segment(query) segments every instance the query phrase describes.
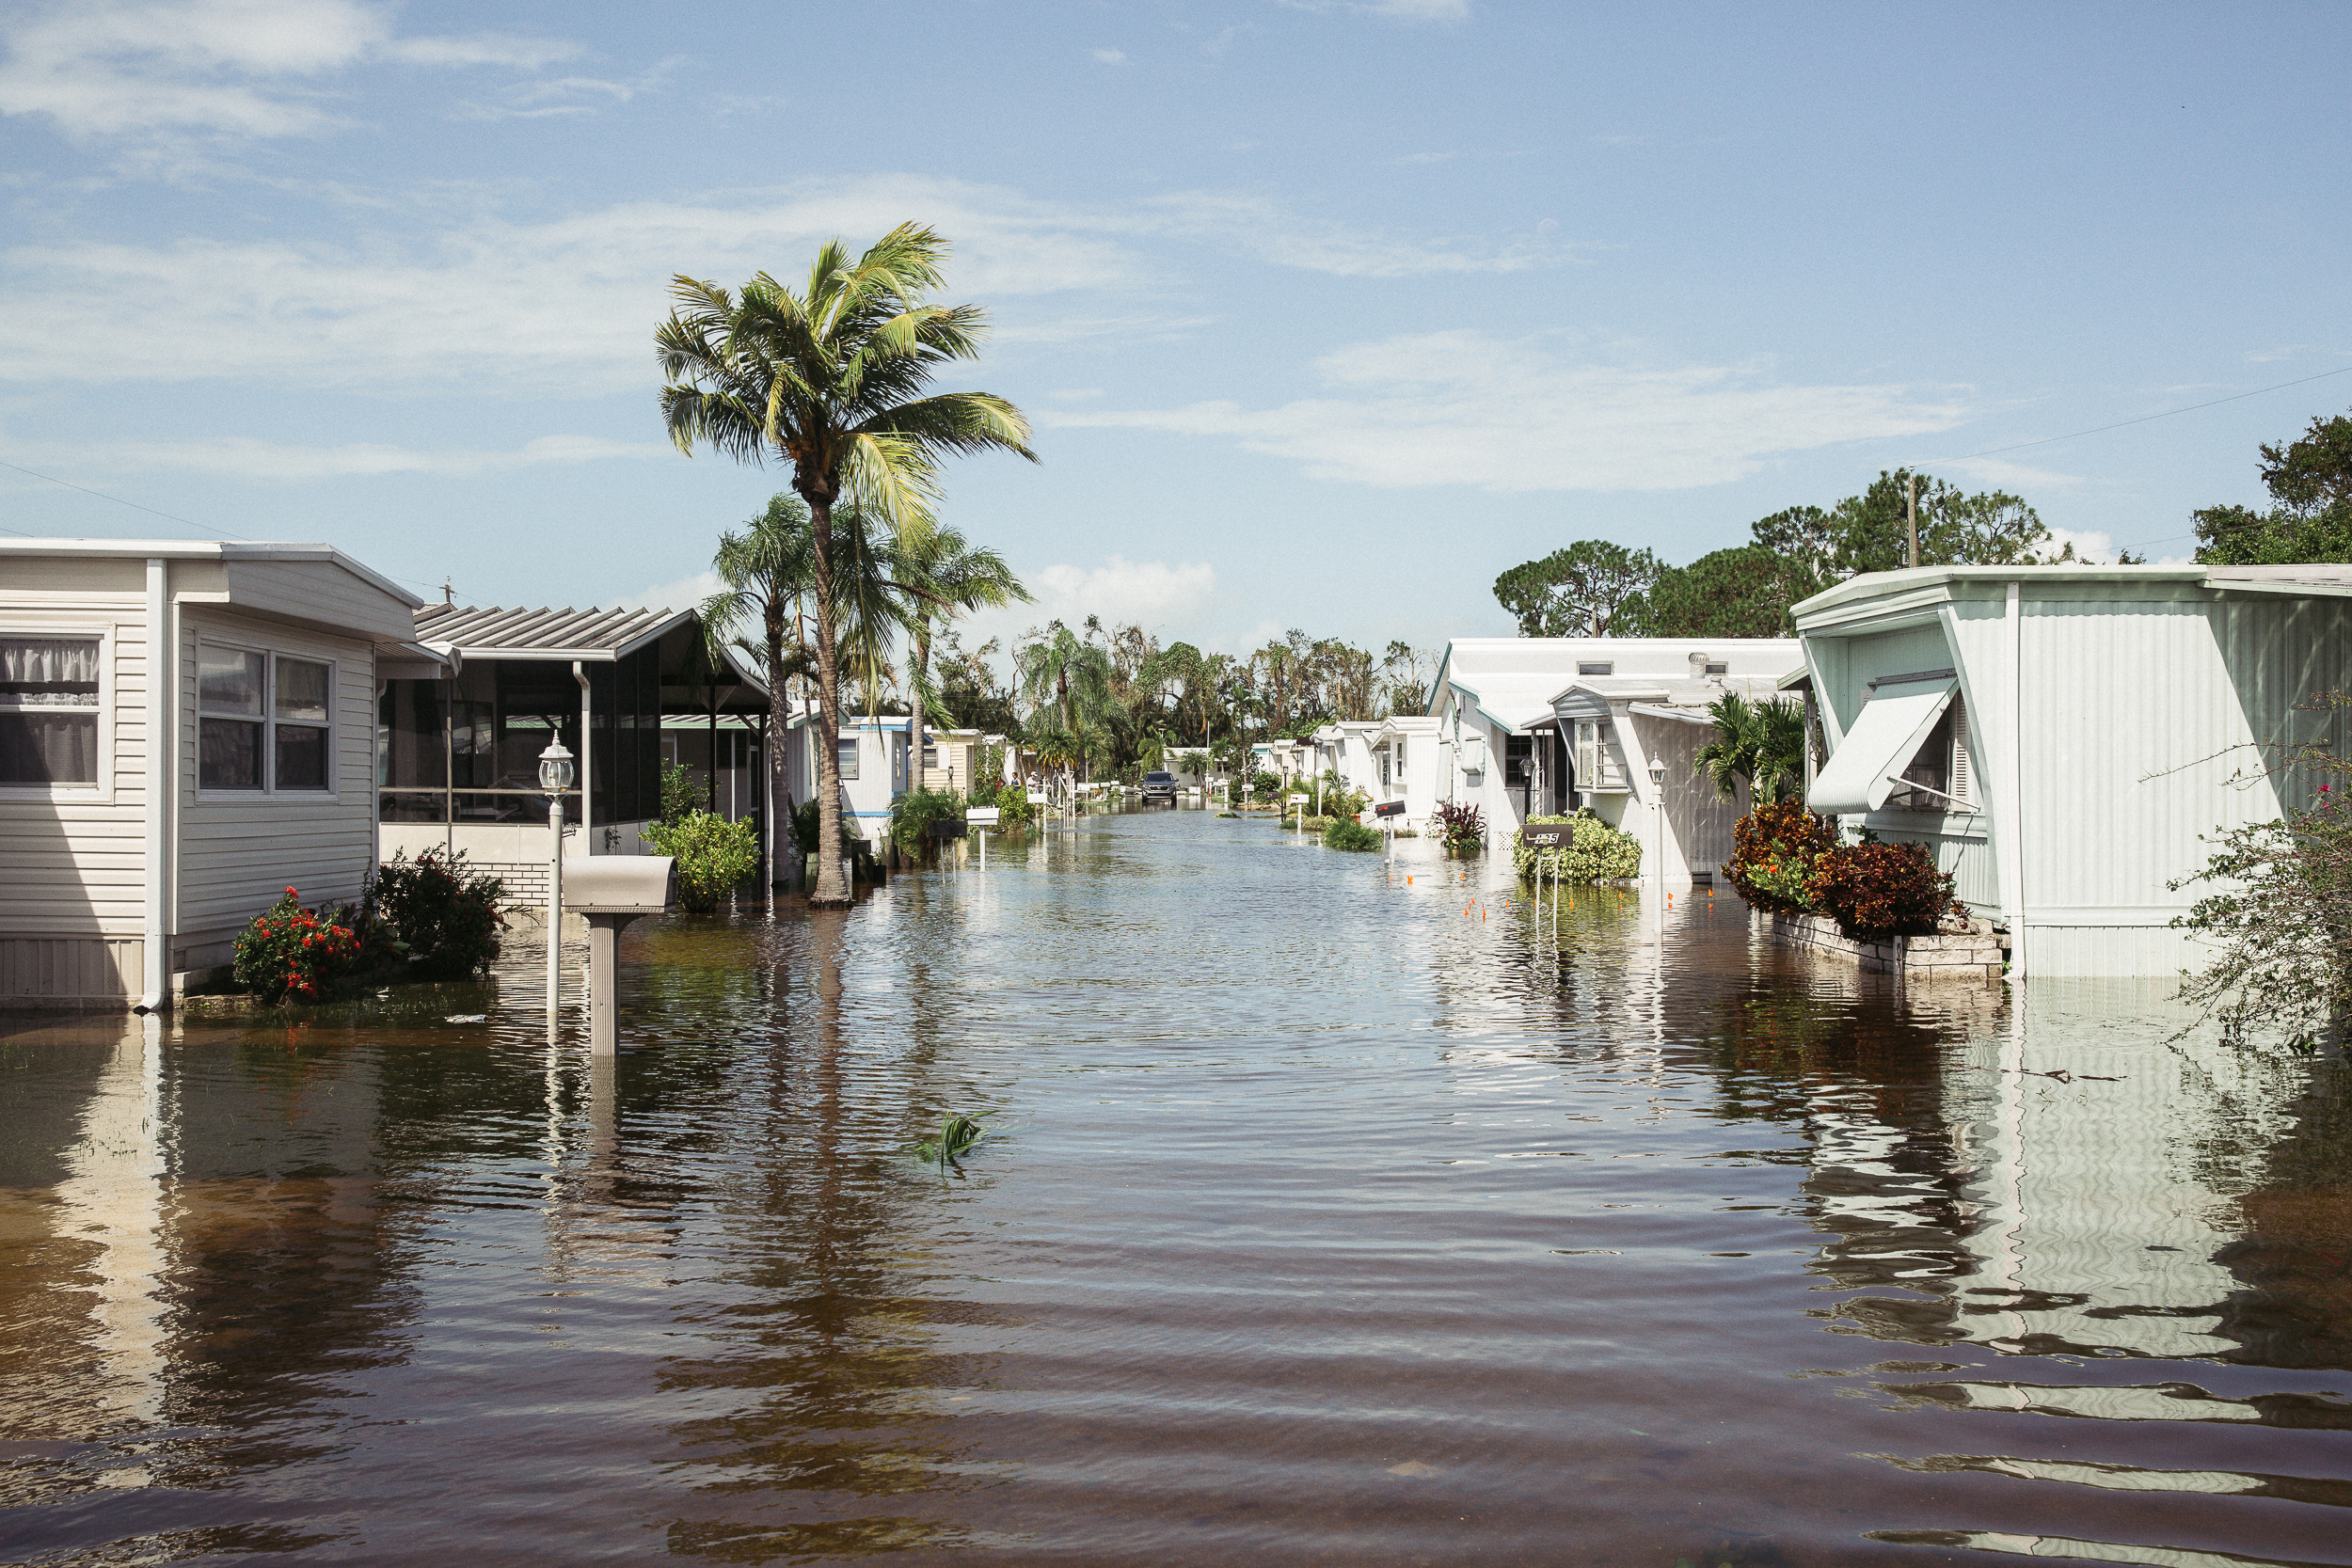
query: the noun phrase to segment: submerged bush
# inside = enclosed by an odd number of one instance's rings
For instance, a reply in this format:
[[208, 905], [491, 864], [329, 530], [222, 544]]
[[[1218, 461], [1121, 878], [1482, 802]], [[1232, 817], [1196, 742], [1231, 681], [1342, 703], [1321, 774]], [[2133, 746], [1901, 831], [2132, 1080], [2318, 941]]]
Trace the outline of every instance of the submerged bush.
[[498, 956], [505, 920], [499, 907], [506, 896], [501, 879], [466, 867], [463, 850], [452, 858], [437, 848], [426, 850], [411, 863], [403, 851], [374, 872], [368, 898], [376, 917], [390, 927], [421, 970], [429, 976], [453, 978], [470, 974], [487, 967]]
[[1938, 870], [1932, 854], [1916, 843], [1866, 842], [1835, 847], [1816, 857], [1807, 890], [1813, 907], [1835, 917], [1845, 935], [1859, 938], [1933, 935], [1945, 914], [1954, 911], [1953, 877]]
[[1483, 847], [1485, 833], [1482, 810], [1478, 805], [1449, 801], [1440, 803], [1428, 822], [1431, 835], [1438, 839], [1448, 853], [1459, 855], [1474, 852]]
[[1347, 817], [1332, 820], [1323, 832], [1321, 842], [1327, 848], [1355, 851], [1376, 850], [1382, 847], [1382, 834]]
[[359, 957], [360, 943], [352, 927], [324, 913], [302, 908], [294, 887], [287, 887], [278, 903], [252, 921], [234, 942], [234, 981], [265, 1001], [309, 1001], [317, 1000], [333, 980], [348, 971]]
[[966, 801], [962, 796], [953, 792], [922, 789], [906, 792], [893, 802], [887, 830], [892, 840], [905, 850], [929, 859], [937, 842], [930, 837], [930, 829], [934, 822], [963, 823]]
[[1808, 812], [1800, 799], [1790, 797], [1757, 804], [1735, 825], [1735, 854], [1721, 868], [1723, 875], [1751, 908], [1772, 913], [1801, 914], [1814, 910], [1810, 886], [1818, 858], [1838, 845], [1836, 823]]
[[[2253, 1032], [2280, 1035], [2291, 1050], [2311, 1053], [2328, 1035], [2340, 1037], [2352, 1020], [2352, 760], [2339, 756], [2323, 744], [2274, 750], [2266, 771], [2290, 803], [2280, 818], [2238, 827], [2205, 841], [2217, 847], [2203, 869], [2168, 886], [2175, 890], [2201, 882], [2214, 889], [2170, 924], [2198, 933], [2218, 950], [2201, 974], [2185, 974], [2179, 996], [2219, 1022], [2226, 1037], [2238, 1041]], [[2329, 691], [2301, 705], [2321, 713], [2352, 707], [2352, 695]]]
[[721, 899], [757, 868], [759, 854], [756, 828], [749, 819], [734, 822], [692, 804], [694, 792], [690, 769], [680, 764], [663, 765], [661, 818], [648, 823], [640, 835], [655, 853], [672, 858], [681, 903], [692, 913], [712, 913]]
[[1639, 876], [1643, 851], [1639, 839], [1608, 824], [1588, 809], [1567, 816], [1539, 816], [1528, 817], [1524, 826], [1570, 825], [1572, 841], [1562, 848], [1532, 848], [1520, 834], [1513, 837], [1514, 865], [1520, 879], [1532, 879], [1540, 868], [1543, 877], [1578, 884], [1630, 879]]

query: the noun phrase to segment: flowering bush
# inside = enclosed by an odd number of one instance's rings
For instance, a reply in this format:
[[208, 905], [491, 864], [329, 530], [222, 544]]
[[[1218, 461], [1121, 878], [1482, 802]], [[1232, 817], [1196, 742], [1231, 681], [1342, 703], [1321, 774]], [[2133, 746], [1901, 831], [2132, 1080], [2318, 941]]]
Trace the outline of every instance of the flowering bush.
[[1482, 809], [1477, 805], [1448, 801], [1440, 803], [1431, 820], [1431, 832], [1450, 854], [1464, 855], [1474, 852], [1483, 847], [1485, 836]]
[[1773, 913], [1803, 914], [1815, 908], [1809, 889], [1818, 858], [1837, 847], [1837, 832], [1832, 820], [1809, 813], [1798, 798], [1788, 798], [1757, 804], [1735, 825], [1735, 854], [1721, 869], [1724, 877], [1751, 908]]
[[1952, 877], [1938, 870], [1931, 853], [1916, 843], [1866, 842], [1834, 847], [1816, 858], [1806, 892], [1814, 908], [1834, 916], [1848, 937], [1874, 938], [1891, 935], [1933, 935], [1942, 918], [1955, 909]]
[[476, 973], [497, 958], [505, 920], [499, 907], [505, 895], [501, 880], [466, 868], [463, 851], [450, 859], [439, 849], [427, 849], [411, 863], [403, 851], [376, 870], [368, 899], [378, 918], [390, 927], [421, 968], [430, 976], [456, 978]]
[[279, 901], [254, 920], [235, 941], [233, 974], [236, 982], [265, 1001], [316, 1001], [336, 977], [349, 969], [359, 955], [360, 942], [351, 927], [300, 906], [296, 888], [287, 887]]
[[1588, 810], [1565, 816], [1538, 816], [1528, 817], [1525, 826], [1571, 825], [1571, 844], [1557, 849], [1531, 848], [1520, 834], [1513, 839], [1513, 863], [1521, 879], [1533, 879], [1540, 868], [1543, 876], [1579, 884], [1630, 879], [1639, 877], [1643, 849], [1637, 838], [1609, 825]]

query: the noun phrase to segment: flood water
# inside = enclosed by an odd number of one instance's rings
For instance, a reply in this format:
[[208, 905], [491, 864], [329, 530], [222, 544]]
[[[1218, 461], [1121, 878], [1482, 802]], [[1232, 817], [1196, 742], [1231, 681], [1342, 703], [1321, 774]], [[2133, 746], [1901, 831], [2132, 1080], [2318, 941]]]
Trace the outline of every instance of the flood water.
[[[1539, 921], [1497, 865], [1328, 852], [1258, 823], [1184, 813], [1093, 817], [977, 870], [903, 876], [847, 914], [673, 918], [623, 938], [624, 1053], [594, 1068], [576, 1012], [548, 1043], [537, 946], [518, 939], [497, 977], [287, 1020], [0, 1019], [0, 1556], [20, 1562], [565, 1562], [679, 1557], [724, 1563], [957, 1555], [986, 1563], [1789, 1565], [1994, 1563], [2020, 1557], [2188, 1567], [2352, 1561], [2352, 1103], [2344, 1070], [2177, 1038], [2162, 984], [1898, 989], [1758, 944], [1736, 899], [1587, 892]], [[905, 1150], [958, 1110], [994, 1131], [957, 1169]]]

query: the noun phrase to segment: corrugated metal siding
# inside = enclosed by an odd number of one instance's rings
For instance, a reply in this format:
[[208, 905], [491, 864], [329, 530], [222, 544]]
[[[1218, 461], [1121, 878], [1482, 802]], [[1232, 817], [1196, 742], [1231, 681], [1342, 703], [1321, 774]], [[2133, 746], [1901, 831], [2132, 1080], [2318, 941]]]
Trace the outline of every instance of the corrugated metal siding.
[[1952, 667], [1955, 661], [1940, 626], [1927, 625], [1853, 638], [1850, 643], [1849, 679], [1830, 698], [1836, 707], [1841, 731], [1850, 724], [1871, 694], [1866, 681], [1878, 676], [1916, 673]]
[[0, 1002], [125, 1002], [139, 990], [144, 942], [136, 939], [0, 937]]
[[[369, 642], [298, 631], [283, 625], [193, 610], [183, 613], [180, 701], [186, 721], [180, 726], [179, 769], [182, 797], [174, 942], [196, 942], [242, 926], [294, 885], [306, 904], [358, 899], [373, 854], [375, 712], [373, 649]], [[298, 657], [336, 660], [334, 764], [335, 796], [326, 799], [291, 794], [200, 798], [197, 796], [196, 642], [207, 632]]]
[[[137, 935], [143, 927], [143, 887], [146, 717], [144, 610], [140, 602], [99, 599], [76, 604], [61, 594], [32, 608], [18, 599], [12, 562], [8, 598], [0, 615], [16, 627], [53, 626], [63, 631], [111, 626], [108, 705], [103, 720], [101, 774], [113, 791], [54, 799], [0, 793], [0, 866], [7, 867], [0, 886], [0, 933], [44, 938]], [[79, 565], [120, 565], [107, 562], [71, 562]]]
[[2344, 611], [2305, 602], [2247, 599], [2217, 602], [2027, 601], [2024, 609], [2024, 858], [2026, 910], [2052, 907], [2184, 908], [2194, 894], [2165, 887], [2201, 866], [2209, 851], [2199, 839], [2227, 826], [2270, 819], [2280, 812], [2276, 791], [2258, 776], [2233, 787], [2233, 773], [2259, 774], [2260, 757], [2248, 744], [2284, 726], [2296, 703], [2325, 686], [2347, 684]]
[[[1670, 879], [1717, 871], [1732, 853], [1734, 825], [1745, 809], [1744, 796], [1724, 797], [1710, 779], [1695, 770], [1694, 760], [1698, 749], [1712, 737], [1713, 731], [1690, 724], [1635, 715], [1628, 721], [1641, 726], [1643, 742], [1664, 765], [1663, 804], [1669, 828], [1665, 871]], [[1636, 831], [1643, 839], [1645, 856], [1654, 851], [1646, 811], [1635, 810]], [[1655, 876], [1655, 868], [1645, 863], [1644, 872]]]

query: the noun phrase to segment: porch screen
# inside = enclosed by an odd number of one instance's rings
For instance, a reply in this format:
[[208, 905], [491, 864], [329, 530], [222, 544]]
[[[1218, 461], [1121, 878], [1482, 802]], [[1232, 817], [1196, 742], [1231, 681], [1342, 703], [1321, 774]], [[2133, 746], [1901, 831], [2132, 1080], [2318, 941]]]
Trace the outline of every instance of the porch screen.
[[99, 641], [94, 638], [0, 637], [0, 784], [94, 784], [97, 781], [97, 742], [100, 713]]
[[1807, 808], [1823, 815], [1859, 814], [1879, 810], [1896, 789], [1906, 786], [1899, 775], [1937, 724], [1953, 697], [1957, 680], [1949, 676], [1882, 687], [1866, 704], [1807, 793]]

